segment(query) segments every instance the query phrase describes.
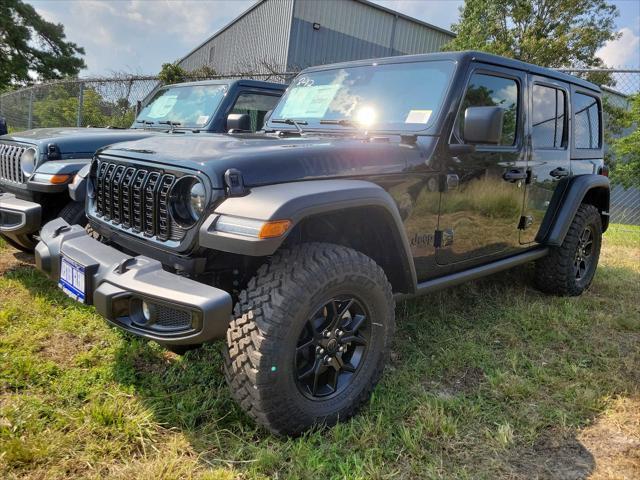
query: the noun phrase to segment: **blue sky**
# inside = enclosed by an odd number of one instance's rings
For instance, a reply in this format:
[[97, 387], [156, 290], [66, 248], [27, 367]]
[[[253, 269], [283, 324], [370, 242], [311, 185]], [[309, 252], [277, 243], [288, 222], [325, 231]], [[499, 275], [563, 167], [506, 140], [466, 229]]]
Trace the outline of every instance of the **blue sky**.
[[[63, 24], [68, 38], [85, 48], [87, 68], [81, 76], [96, 76], [117, 72], [141, 74], [154, 74], [158, 72], [162, 63], [173, 61], [181, 57], [253, 4], [255, 0], [27, 0], [48, 20]], [[617, 20], [617, 27], [623, 38], [604, 47], [599, 53], [609, 67], [640, 67], [640, 0], [618, 0], [613, 2], [621, 12]], [[458, 18], [458, 7], [464, 2], [457, 0], [374, 0], [375, 2], [440, 27], [447, 28]]]

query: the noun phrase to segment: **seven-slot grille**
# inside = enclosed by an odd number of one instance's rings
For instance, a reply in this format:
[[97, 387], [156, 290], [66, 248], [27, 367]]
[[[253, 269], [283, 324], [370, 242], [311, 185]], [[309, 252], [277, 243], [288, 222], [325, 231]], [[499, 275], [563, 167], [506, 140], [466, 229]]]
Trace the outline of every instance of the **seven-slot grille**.
[[148, 236], [155, 236], [160, 240], [181, 240], [186, 232], [173, 222], [169, 212], [169, 197], [170, 191], [176, 180], [176, 175], [142, 167], [136, 167], [100, 160], [97, 165], [95, 182], [96, 194], [95, 206], [97, 215], [105, 220]]
[[21, 167], [21, 156], [28, 147], [14, 144], [0, 143], [0, 179], [8, 182], [17, 183], [24, 183], [25, 179]]

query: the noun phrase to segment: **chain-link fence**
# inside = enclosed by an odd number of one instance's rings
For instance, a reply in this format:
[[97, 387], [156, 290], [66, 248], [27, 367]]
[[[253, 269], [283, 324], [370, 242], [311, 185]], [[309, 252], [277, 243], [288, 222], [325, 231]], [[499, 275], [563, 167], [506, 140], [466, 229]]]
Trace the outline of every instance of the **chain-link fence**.
[[[162, 84], [158, 78], [153, 76], [122, 76], [118, 77], [70, 80], [64, 80], [41, 84], [0, 95], [0, 117], [4, 117], [11, 132], [34, 128], [57, 127], [67, 127], [108, 126], [124, 128], [131, 126], [134, 120], [137, 102], [143, 102]], [[243, 78], [285, 83], [294, 75], [289, 73], [270, 73], [212, 77], [204, 78], [190, 78], [186, 81]]]
[[[125, 128], [131, 126], [134, 120], [137, 102], [144, 102], [162, 83], [155, 76], [118, 76], [109, 78], [65, 80], [41, 84], [0, 95], [0, 117], [4, 117], [11, 131], [45, 127], [69, 127], [108, 126]], [[581, 69], [563, 70], [603, 85], [605, 102], [616, 108], [629, 109], [629, 95], [640, 92], [640, 70]], [[612, 188], [611, 211], [611, 222], [640, 225], [640, 179], [636, 179], [632, 187], [627, 189], [617, 185]], [[250, 74], [210, 77], [214, 79], [225, 79], [248, 78], [287, 83], [294, 74], [284, 73]], [[631, 129], [615, 129], [605, 116], [605, 141], [630, 134]]]

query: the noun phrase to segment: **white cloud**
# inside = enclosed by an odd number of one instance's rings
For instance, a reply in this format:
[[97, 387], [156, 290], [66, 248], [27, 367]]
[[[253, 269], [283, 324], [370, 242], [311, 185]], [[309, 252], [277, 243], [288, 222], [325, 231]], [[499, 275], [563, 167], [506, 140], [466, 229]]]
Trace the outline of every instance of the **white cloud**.
[[625, 27], [618, 32], [622, 35], [618, 39], [608, 42], [600, 49], [595, 54], [602, 59], [607, 66], [612, 67], [636, 67], [640, 66], [640, 35], [636, 35], [630, 28]]

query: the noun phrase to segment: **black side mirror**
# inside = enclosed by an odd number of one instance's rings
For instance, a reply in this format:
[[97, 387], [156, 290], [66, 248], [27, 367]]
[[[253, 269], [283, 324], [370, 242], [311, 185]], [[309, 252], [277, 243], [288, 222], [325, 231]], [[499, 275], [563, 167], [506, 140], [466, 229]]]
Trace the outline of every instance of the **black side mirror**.
[[505, 112], [504, 108], [493, 106], [484, 106], [482, 107], [468, 107], [465, 111], [463, 135], [465, 143], [478, 144], [499, 144], [501, 138]]
[[6, 135], [8, 132], [8, 128], [6, 122], [6, 121], [4, 118], [0, 117], [0, 135]]
[[232, 114], [234, 113], [228, 115], [227, 120], [227, 130], [229, 133], [233, 133], [237, 131], [244, 131], [246, 132], [251, 131], [251, 122], [250, 118], [248, 114]]

